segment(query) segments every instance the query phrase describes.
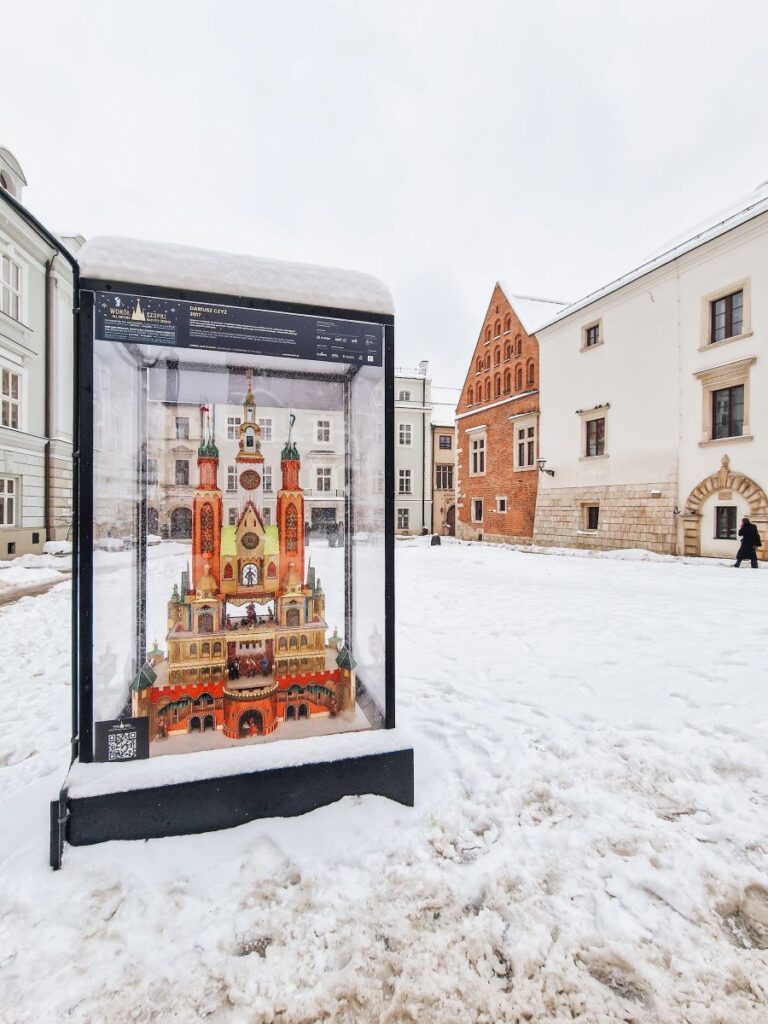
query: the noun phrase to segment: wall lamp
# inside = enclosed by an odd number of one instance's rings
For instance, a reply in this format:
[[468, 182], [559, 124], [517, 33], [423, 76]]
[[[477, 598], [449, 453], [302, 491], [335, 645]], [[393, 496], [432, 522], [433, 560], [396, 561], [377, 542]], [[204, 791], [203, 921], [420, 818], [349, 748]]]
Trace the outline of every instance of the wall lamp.
[[555, 471], [551, 469], [545, 469], [547, 459], [540, 457], [536, 460], [538, 467], [539, 471], [545, 473], [553, 478], [555, 475]]

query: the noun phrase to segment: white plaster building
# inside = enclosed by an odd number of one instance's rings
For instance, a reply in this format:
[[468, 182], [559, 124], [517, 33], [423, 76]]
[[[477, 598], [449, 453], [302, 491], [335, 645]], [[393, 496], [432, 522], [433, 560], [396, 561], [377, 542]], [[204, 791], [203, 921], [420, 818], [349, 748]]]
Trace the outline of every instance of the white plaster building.
[[395, 391], [395, 528], [397, 534], [418, 534], [432, 529], [432, 450], [431, 417], [432, 413], [431, 382], [428, 376], [428, 363], [424, 359], [417, 369], [396, 368], [394, 385]]
[[768, 343], [768, 182], [732, 208], [686, 234], [643, 265], [569, 307], [536, 332], [540, 343], [541, 389], [540, 459], [545, 460], [538, 494], [534, 541], [540, 544], [601, 548], [641, 547], [661, 552], [726, 556], [735, 554], [739, 521], [747, 513], [757, 524], [764, 542], [768, 539], [768, 361], [763, 347]]
[[[0, 147], [0, 558], [5, 559], [29, 552], [39, 552], [47, 539], [66, 539], [71, 527], [72, 510], [73, 340], [73, 271], [50, 234], [40, 227], [21, 205], [26, 179], [18, 161], [9, 150]], [[83, 240], [75, 238], [67, 241], [70, 246]]]

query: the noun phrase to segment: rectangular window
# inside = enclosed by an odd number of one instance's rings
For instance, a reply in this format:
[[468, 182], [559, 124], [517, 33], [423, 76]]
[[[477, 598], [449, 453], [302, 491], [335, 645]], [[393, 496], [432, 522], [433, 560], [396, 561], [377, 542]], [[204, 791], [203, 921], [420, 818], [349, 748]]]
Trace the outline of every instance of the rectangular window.
[[448, 434], [440, 434], [439, 437], [439, 449], [444, 450], [450, 450], [452, 447], [452, 436]]
[[472, 499], [472, 522], [482, 522], [483, 518], [483, 499]]
[[320, 443], [330, 443], [330, 420], [317, 420], [316, 441]]
[[711, 329], [710, 342], [712, 343], [740, 335], [743, 329], [743, 290], [734, 293], [717, 299], [711, 303]]
[[744, 384], [717, 390], [712, 393], [712, 411], [713, 439], [742, 436], [744, 420]]
[[17, 321], [21, 319], [21, 266], [7, 255], [3, 255], [0, 264], [0, 310]]
[[261, 438], [263, 442], [272, 442], [272, 418], [259, 418], [258, 423], [261, 429]]
[[399, 472], [398, 493], [403, 494], [411, 494], [411, 469], [401, 469]]
[[227, 436], [228, 440], [236, 440], [239, 436], [239, 428], [242, 421], [240, 417], [231, 416], [227, 418]]
[[412, 428], [410, 424], [400, 424], [399, 429], [399, 444], [402, 446], [410, 446], [412, 442]]
[[331, 469], [326, 467], [321, 467], [317, 469], [317, 490], [321, 492], [330, 492], [331, 488]]
[[715, 509], [715, 539], [733, 540], [737, 540], [737, 510], [736, 506], [717, 506]]
[[399, 393], [398, 400], [402, 402], [407, 402], [411, 400], [411, 392], [407, 390], [401, 390]]
[[147, 459], [147, 485], [156, 485], [158, 482], [158, 459]]
[[234, 507], [230, 507], [228, 511], [228, 525], [232, 526], [236, 525], [237, 519], [237, 509]]
[[535, 425], [518, 427], [516, 433], [516, 448], [515, 452], [516, 462], [516, 468], [521, 469], [532, 468], [535, 464], [535, 455], [536, 443], [535, 439], [536, 429]]
[[594, 324], [589, 326], [585, 330], [584, 347], [588, 348], [596, 346], [600, 341], [600, 324]]
[[271, 508], [263, 508], [261, 513], [263, 522], [265, 526], [271, 524]]
[[0, 477], [0, 526], [16, 526], [17, 492], [17, 483], [14, 477]]
[[397, 513], [397, 529], [409, 529], [409, 509], [405, 508], [398, 508]]
[[2, 369], [2, 426], [16, 429], [20, 429], [20, 414], [21, 380], [20, 374], [7, 369]]
[[186, 460], [176, 460], [175, 465], [175, 485], [188, 486], [189, 484], [189, 462]]
[[436, 489], [441, 490], [449, 490], [453, 489], [453, 465], [438, 465], [435, 467], [436, 477]]
[[584, 507], [584, 527], [586, 530], [595, 531], [598, 529], [599, 519], [599, 505], [588, 505]]
[[185, 440], [189, 439], [189, 428], [190, 422], [189, 417], [176, 417], [175, 421], [176, 435], [176, 439], [180, 439]]
[[500, 513], [507, 513], [507, 497], [498, 496], [496, 500], [496, 511]]
[[486, 443], [485, 438], [473, 438], [471, 444], [471, 475], [481, 475], [485, 474], [486, 462]]
[[586, 447], [585, 452], [586, 456], [600, 456], [605, 454], [605, 418], [598, 418], [596, 419], [588, 420], [586, 424]]
[[262, 468], [263, 489], [265, 493], [272, 493], [272, 467], [264, 465]]
[[232, 492], [237, 491], [237, 477], [236, 466], [232, 465], [227, 465], [227, 491]]

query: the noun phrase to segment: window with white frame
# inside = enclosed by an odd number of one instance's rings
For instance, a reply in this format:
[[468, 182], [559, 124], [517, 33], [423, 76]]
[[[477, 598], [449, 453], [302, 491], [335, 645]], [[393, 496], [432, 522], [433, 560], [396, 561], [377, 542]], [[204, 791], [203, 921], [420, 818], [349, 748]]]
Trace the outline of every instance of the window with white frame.
[[3, 255], [0, 259], [0, 310], [17, 321], [21, 319], [22, 308], [21, 299], [21, 291], [22, 273], [20, 265], [8, 255]]
[[237, 511], [236, 507], [230, 507], [228, 510], [228, 525], [232, 526], [236, 525], [237, 519]]
[[585, 422], [585, 448], [584, 452], [586, 457], [605, 456], [605, 430], [606, 422], [604, 416], [587, 419]]
[[227, 465], [227, 489], [229, 492], [233, 492], [237, 490], [237, 473], [235, 465]]
[[470, 443], [470, 476], [484, 475], [486, 471], [486, 437], [483, 433], [482, 435], [471, 436]]
[[320, 492], [331, 492], [331, 469], [328, 467], [318, 467], [316, 479], [317, 481], [317, 490]]
[[450, 450], [452, 447], [452, 436], [449, 434], [439, 434], [439, 450]]
[[471, 504], [472, 516], [472, 521], [476, 523], [482, 522], [483, 518], [483, 499], [473, 499]]
[[14, 477], [0, 476], [0, 527], [5, 526], [15, 526], [17, 509], [18, 505], [17, 500], [18, 495], [17, 486], [17, 481]]
[[402, 446], [410, 446], [412, 443], [412, 424], [402, 423], [399, 426], [399, 444]]
[[190, 422], [189, 417], [176, 417], [175, 419], [176, 439], [180, 439], [185, 440], [189, 439], [189, 434]]
[[14, 429], [19, 429], [21, 424], [21, 377], [19, 373], [3, 368], [2, 373], [2, 426]]
[[536, 465], [536, 422], [529, 420], [515, 420], [514, 425], [515, 437], [514, 460], [515, 468], [519, 470], [533, 469]]
[[453, 489], [453, 465], [449, 464], [440, 464], [435, 466], [435, 486], [437, 490], [449, 490]]
[[330, 420], [324, 419], [317, 420], [316, 429], [316, 441], [319, 443], [329, 443], [331, 436], [331, 427]]
[[175, 460], [175, 484], [179, 486], [185, 486], [189, 485], [189, 460]]
[[273, 423], [272, 418], [258, 418], [258, 424], [261, 429], [261, 439], [265, 442], [272, 442], [272, 431]]
[[266, 493], [272, 493], [272, 467], [264, 465], [262, 468], [262, 481], [263, 491]]
[[408, 508], [397, 508], [397, 529], [409, 529], [409, 517], [410, 513]]
[[398, 400], [402, 402], [407, 402], [411, 400], [411, 392], [408, 390], [401, 390], [399, 393]]
[[715, 442], [737, 437], [750, 438], [750, 369], [755, 356], [698, 372], [694, 375], [701, 381], [703, 406], [702, 443]]
[[398, 476], [398, 493], [403, 494], [411, 494], [411, 469], [400, 469]]
[[240, 417], [231, 416], [227, 418], [227, 436], [228, 440], [236, 440], [239, 436], [239, 427], [242, 421]]
[[497, 496], [496, 501], [496, 511], [499, 513], [507, 513], [507, 498], [504, 496]]

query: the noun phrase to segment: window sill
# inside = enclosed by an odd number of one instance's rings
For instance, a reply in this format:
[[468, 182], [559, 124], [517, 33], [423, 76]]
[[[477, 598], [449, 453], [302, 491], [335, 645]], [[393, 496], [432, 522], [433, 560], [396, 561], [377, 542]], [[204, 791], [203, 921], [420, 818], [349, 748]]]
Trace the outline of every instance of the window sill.
[[588, 462], [604, 460], [609, 458], [609, 454], [603, 454], [601, 455], [586, 455], [580, 457], [580, 461], [588, 461]]
[[749, 441], [753, 440], [753, 434], [745, 434], [730, 437], [704, 440], [699, 442], [699, 447], [705, 447]]
[[579, 350], [580, 353], [591, 351], [600, 347], [604, 346], [604, 341], [602, 340], [592, 345], [582, 345]]
[[515, 466], [514, 469], [515, 472], [527, 472], [536, 471], [538, 467], [535, 465], [531, 466]]
[[719, 348], [730, 343], [739, 341], [753, 336], [753, 331], [750, 330], [741, 334], [719, 340], [715, 342], [706, 342], [698, 347], [698, 352], [704, 352]]
[[578, 529], [576, 532], [577, 536], [594, 536], [598, 534], [598, 529], [590, 530], [592, 529]]

